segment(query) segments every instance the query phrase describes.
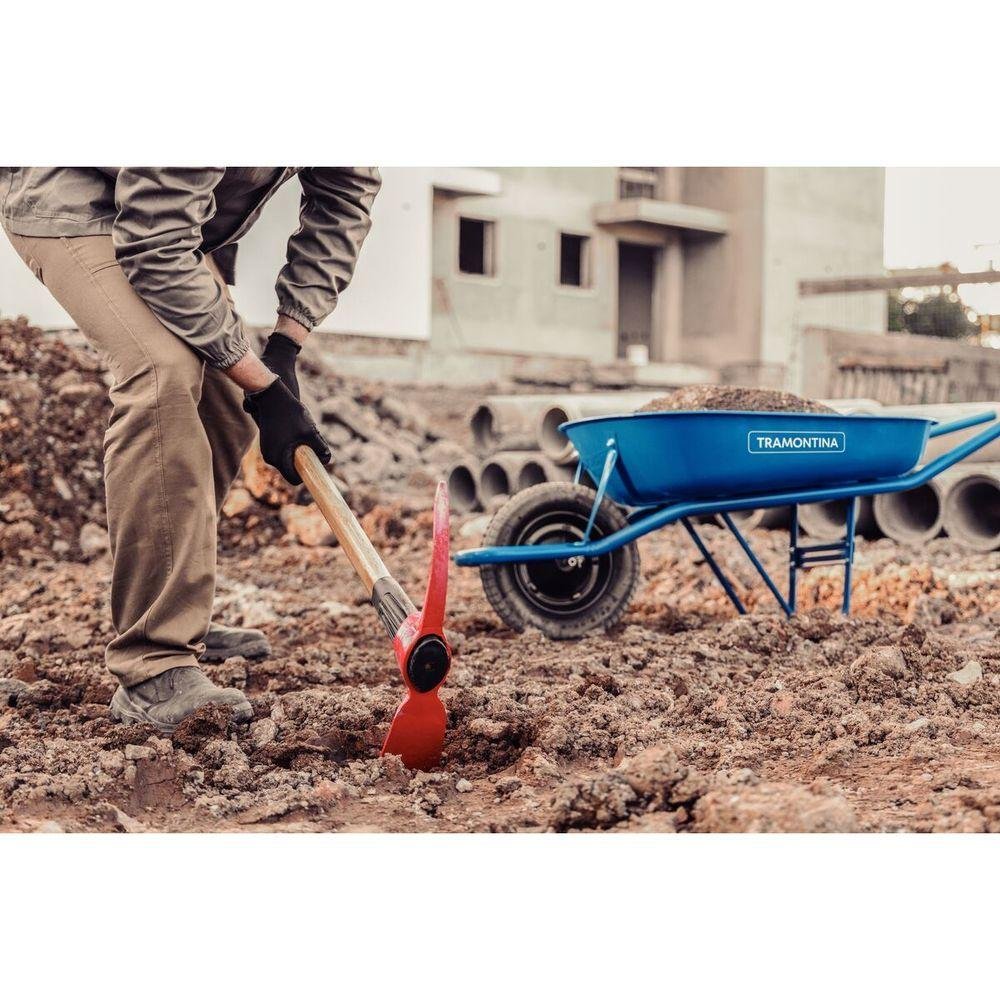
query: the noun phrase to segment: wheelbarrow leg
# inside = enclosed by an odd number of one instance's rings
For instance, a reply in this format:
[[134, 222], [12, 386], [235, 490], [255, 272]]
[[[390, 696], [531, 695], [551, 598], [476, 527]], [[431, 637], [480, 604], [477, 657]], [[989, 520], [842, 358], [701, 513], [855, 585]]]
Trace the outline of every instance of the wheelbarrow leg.
[[595, 497], [583, 537], [584, 542], [589, 541], [599, 509], [603, 501], [611, 475], [617, 460], [618, 454], [614, 439], [608, 439], [607, 445], [608, 449], [601, 477], [596, 490]]
[[797, 574], [799, 569], [821, 563], [844, 563], [844, 586], [842, 598], [842, 614], [850, 615], [853, 559], [855, 554], [856, 498], [849, 498], [846, 519], [844, 539], [836, 542], [799, 546], [798, 511], [796, 504], [791, 507], [789, 554], [789, 585], [788, 606], [791, 613], [795, 613], [797, 596]]
[[789, 555], [789, 579], [788, 606], [791, 614], [795, 614], [797, 602], [797, 575], [799, 555], [798, 549], [799, 535], [798, 505], [794, 503], [791, 507], [790, 525], [789, 530], [790, 534]]
[[844, 589], [842, 599], [842, 613], [846, 616], [850, 615], [852, 580], [852, 569], [855, 550], [855, 529], [857, 501], [853, 499], [848, 502], [844, 556]]
[[746, 614], [746, 610], [727, 577], [717, 563], [695, 529], [688, 518], [682, 517], [679, 521], [692, 539], [732, 603], [740, 615]]
[[742, 534], [728, 512], [722, 512], [721, 516], [727, 528], [736, 539], [761, 578], [772, 594], [783, 612], [790, 617], [792, 613], [790, 606], [780, 592], [764, 566], [748, 542]]

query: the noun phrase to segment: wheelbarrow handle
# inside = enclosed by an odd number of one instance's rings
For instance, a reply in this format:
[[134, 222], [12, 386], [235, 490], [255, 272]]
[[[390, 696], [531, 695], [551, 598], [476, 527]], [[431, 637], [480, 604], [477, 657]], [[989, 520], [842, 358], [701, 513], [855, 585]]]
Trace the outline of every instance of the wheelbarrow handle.
[[990, 410], [932, 426], [928, 436], [931, 438], [947, 434], [991, 421], [996, 419], [996, 411]]

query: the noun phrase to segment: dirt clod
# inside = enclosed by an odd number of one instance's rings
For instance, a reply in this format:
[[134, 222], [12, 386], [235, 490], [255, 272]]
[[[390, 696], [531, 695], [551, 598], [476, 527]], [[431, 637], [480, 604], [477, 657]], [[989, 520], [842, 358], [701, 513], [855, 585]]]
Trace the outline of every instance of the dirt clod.
[[694, 829], [703, 832], [728, 833], [837, 833], [854, 832], [859, 828], [855, 812], [843, 796], [823, 790], [816, 790], [786, 783], [737, 780], [730, 784], [710, 791], [697, 802], [694, 809]]

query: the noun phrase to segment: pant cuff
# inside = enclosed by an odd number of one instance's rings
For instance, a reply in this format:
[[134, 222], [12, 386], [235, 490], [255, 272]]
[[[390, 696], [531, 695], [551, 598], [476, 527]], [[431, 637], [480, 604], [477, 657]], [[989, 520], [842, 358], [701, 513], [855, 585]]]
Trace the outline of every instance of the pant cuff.
[[118, 653], [106, 655], [106, 664], [109, 670], [124, 687], [130, 687], [160, 675], [168, 670], [180, 667], [199, 667], [199, 662], [196, 656], [189, 652], [181, 652], [173, 650], [156, 651], [137, 656], [129, 656]]

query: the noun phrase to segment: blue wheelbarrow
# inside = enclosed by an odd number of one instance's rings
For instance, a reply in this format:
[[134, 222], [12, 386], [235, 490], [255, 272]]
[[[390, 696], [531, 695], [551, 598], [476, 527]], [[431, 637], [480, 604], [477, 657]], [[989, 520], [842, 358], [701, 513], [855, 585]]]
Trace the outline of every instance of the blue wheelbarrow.
[[[992, 411], [945, 423], [911, 417], [775, 412], [693, 411], [642, 413], [577, 420], [560, 425], [578, 451], [579, 463], [573, 483], [544, 483], [517, 493], [496, 513], [484, 537], [484, 547], [456, 553], [456, 565], [479, 567], [485, 594], [503, 621], [515, 631], [534, 626], [551, 638], [570, 639], [613, 626], [625, 612], [639, 581], [638, 537], [679, 521], [739, 613], [746, 611], [735, 590], [699, 534], [695, 521], [707, 515], [720, 515], [786, 616], [795, 613], [797, 574], [803, 567], [823, 563], [844, 564], [843, 613], [849, 614], [856, 498], [917, 488], [1000, 436], [1000, 424]], [[791, 510], [787, 595], [782, 593], [730, 515], [735, 511], [788, 506]], [[797, 505], [830, 501], [847, 501], [846, 537], [836, 542], [800, 545]], [[985, 423], [992, 425], [922, 467], [917, 467], [928, 439]], [[596, 490], [580, 482], [585, 472]]]

